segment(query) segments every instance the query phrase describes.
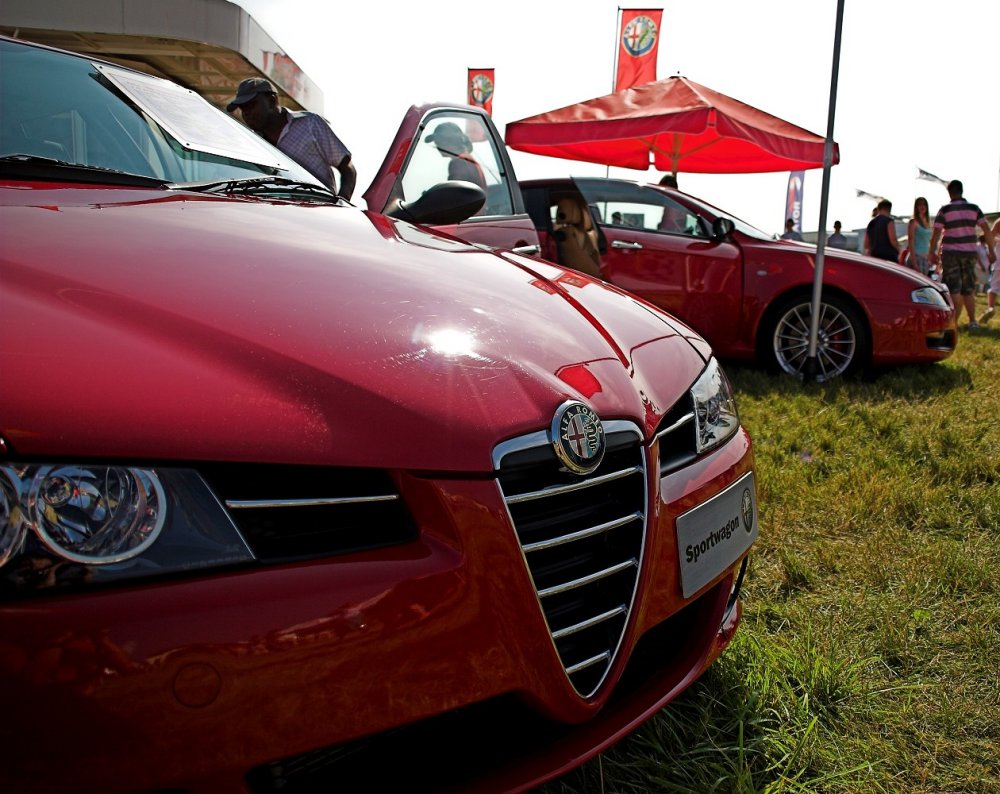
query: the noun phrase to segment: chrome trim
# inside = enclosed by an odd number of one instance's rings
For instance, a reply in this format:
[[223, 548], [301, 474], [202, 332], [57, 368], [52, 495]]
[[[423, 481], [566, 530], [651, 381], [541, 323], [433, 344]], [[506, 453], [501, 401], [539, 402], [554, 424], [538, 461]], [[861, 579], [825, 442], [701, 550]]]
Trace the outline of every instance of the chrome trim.
[[538, 447], [544, 447], [549, 445], [549, 432], [544, 430], [502, 442], [495, 447], [492, 454], [493, 471], [499, 470], [502, 459], [509, 454]]
[[279, 508], [313, 506], [325, 506], [394, 501], [400, 499], [399, 495], [380, 495], [378, 496], [299, 499], [275, 500], [225, 500], [225, 506], [231, 509], [266, 508]]
[[540, 253], [541, 247], [537, 244], [530, 244], [532, 245], [519, 246], [511, 249], [513, 253], [524, 255], [535, 255]]
[[538, 596], [542, 598], [572, 590], [612, 576], [631, 567], [638, 567], [638, 560], [634, 557], [623, 562], [581, 578], [538, 591]]
[[623, 605], [614, 610], [610, 610], [602, 614], [568, 627], [552, 632], [553, 638], [558, 640], [563, 637], [568, 636], [596, 625], [610, 619], [627, 613], [627, 608]]
[[616, 240], [611, 242], [611, 247], [616, 249], [633, 250], [639, 250], [643, 249], [643, 245], [637, 242]]
[[[499, 470], [503, 458], [509, 454], [537, 447], [549, 446], [551, 442], [548, 430], [542, 430], [499, 443], [493, 450], [492, 459], [494, 472]], [[631, 432], [638, 436], [641, 444], [642, 436], [638, 428], [633, 422], [626, 420], [602, 420], [606, 437], [611, 434], [626, 432]]]
[[555, 486], [537, 491], [524, 493], [507, 499], [507, 504], [518, 504], [532, 500], [565, 494], [613, 481], [642, 471], [641, 467], [636, 466], [629, 469], [625, 469], [576, 483], [560, 486]]
[[637, 512], [628, 516], [583, 530], [543, 541], [523, 545], [522, 550], [527, 553], [555, 547], [604, 533], [636, 520], [642, 520], [642, 514]]
[[572, 674], [588, 668], [596, 664], [610, 660], [610, 655], [607, 651], [571, 666], [566, 669], [567, 674]]
[[658, 432], [654, 438], [654, 442], [659, 442], [662, 437], [674, 431], [695, 420], [695, 414], [693, 411], [686, 414], [670, 426]]
[[[606, 650], [599, 655], [578, 663], [563, 666], [568, 681], [580, 697], [592, 697], [604, 684], [615, 659], [622, 648], [638, 593], [639, 580], [647, 546], [647, 536], [651, 490], [660, 479], [651, 480], [652, 447], [637, 424], [629, 420], [617, 419], [603, 422], [606, 436], [626, 434], [631, 437], [630, 446], [639, 460], [638, 467], [628, 469], [628, 474], [641, 477], [641, 505], [637, 502], [631, 507], [641, 506], [639, 534], [635, 556], [621, 565], [569, 585], [577, 588], [587, 581], [597, 581], [613, 573], [635, 568], [634, 576], [623, 594], [628, 596], [617, 605], [605, 604], [603, 613], [596, 615], [577, 615], [578, 625], [554, 627], [542, 601], [542, 595], [551, 595], [567, 589], [566, 585], [551, 588], [544, 593], [535, 588], [537, 603], [548, 628], [553, 650], [561, 661], [563, 654], [556, 642], [573, 642], [572, 636], [588, 629], [599, 630], [600, 624], [610, 620], [620, 620], [624, 623], [616, 636], [609, 636]], [[497, 488], [504, 503], [511, 529], [518, 534], [520, 529], [511, 511], [529, 508], [530, 504], [518, 505], [513, 502], [526, 494], [506, 496], [502, 483], [504, 473], [501, 468], [504, 458], [512, 453], [545, 447], [552, 450], [548, 431], [537, 431], [499, 443], [492, 452]], [[585, 686], [574, 680], [576, 674], [602, 662], [607, 662], [594, 681], [587, 681]], [[533, 576], [529, 555], [524, 546], [519, 544], [526, 571]], [[542, 489], [545, 495], [554, 495], [557, 491]], [[558, 462], [553, 453], [551, 464], [558, 468]], [[581, 476], [581, 484], [586, 488], [586, 476]], [[580, 489], [581, 499], [585, 499], [587, 492]]]
[[749, 552], [747, 552], [742, 561], [740, 569], [732, 587], [726, 609], [719, 626], [723, 626], [729, 619], [738, 602], [744, 577], [748, 566]]

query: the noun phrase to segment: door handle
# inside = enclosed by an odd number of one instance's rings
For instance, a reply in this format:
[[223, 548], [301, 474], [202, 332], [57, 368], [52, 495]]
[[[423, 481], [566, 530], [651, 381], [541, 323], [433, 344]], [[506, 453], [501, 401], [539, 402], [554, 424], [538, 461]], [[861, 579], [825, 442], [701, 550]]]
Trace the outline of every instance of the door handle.
[[616, 249], [635, 250], [639, 250], [643, 249], [643, 245], [637, 242], [631, 242], [615, 240], [611, 242], [611, 247]]
[[531, 256], [540, 253], [540, 246], [536, 243], [531, 245], [525, 245], [516, 247], [510, 250], [514, 253]]

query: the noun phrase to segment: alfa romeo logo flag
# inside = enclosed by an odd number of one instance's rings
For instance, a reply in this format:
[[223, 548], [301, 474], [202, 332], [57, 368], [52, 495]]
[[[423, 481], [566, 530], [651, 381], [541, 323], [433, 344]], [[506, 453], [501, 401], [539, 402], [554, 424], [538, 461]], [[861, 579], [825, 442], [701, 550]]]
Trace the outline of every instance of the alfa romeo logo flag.
[[656, 80], [656, 66], [662, 14], [662, 9], [624, 9], [622, 13], [616, 72], [615, 91], [620, 91], [637, 85]]
[[492, 101], [494, 90], [494, 69], [477, 69], [469, 68], [467, 80], [467, 100], [468, 104], [484, 108], [487, 114], [492, 115]]

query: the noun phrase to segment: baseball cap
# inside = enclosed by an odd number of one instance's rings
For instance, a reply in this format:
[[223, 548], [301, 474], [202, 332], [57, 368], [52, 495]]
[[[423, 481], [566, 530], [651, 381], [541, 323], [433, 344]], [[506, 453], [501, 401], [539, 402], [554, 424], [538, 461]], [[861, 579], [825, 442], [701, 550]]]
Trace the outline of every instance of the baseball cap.
[[425, 142], [458, 147], [463, 150], [471, 150], [471, 141], [465, 134], [458, 125], [452, 122], [445, 122], [438, 125], [433, 132], [429, 134], [424, 138]]
[[247, 78], [240, 83], [235, 97], [229, 102], [226, 109], [230, 112], [254, 99], [258, 94], [276, 94], [277, 92], [272, 83], [265, 79], [261, 78]]

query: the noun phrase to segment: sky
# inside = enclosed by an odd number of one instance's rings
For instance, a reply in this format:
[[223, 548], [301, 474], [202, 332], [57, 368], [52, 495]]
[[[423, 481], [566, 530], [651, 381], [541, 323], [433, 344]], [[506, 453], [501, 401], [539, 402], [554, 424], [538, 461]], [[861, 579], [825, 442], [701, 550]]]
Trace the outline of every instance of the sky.
[[[237, 0], [324, 92], [324, 114], [351, 152], [358, 174], [357, 204], [374, 177], [409, 105], [435, 101], [465, 103], [467, 68], [495, 68], [494, 122], [502, 134], [507, 123], [612, 92], [619, 3], [607, 0], [510, 0], [488, 3], [381, 0], [375, 3], [322, 0]], [[865, 227], [875, 202], [857, 190], [891, 199], [895, 215], [910, 215], [915, 197], [926, 196], [933, 211], [949, 199], [943, 186], [917, 178], [918, 169], [965, 184], [965, 197], [989, 212], [1000, 208], [1000, 1], [988, 0], [845, 0], [834, 130], [842, 161], [831, 169], [827, 229], [839, 218], [846, 230]], [[625, 6], [631, 8], [664, 8], [656, 77], [681, 75], [825, 137], [828, 125], [837, 0], [663, 0]], [[789, 173], [738, 175], [682, 174], [679, 187], [770, 233], [782, 232]], [[606, 175], [605, 166], [510, 152], [518, 179]], [[819, 226], [823, 170], [805, 172], [802, 228], [810, 232]], [[656, 182], [661, 172], [611, 168], [611, 177]]]

